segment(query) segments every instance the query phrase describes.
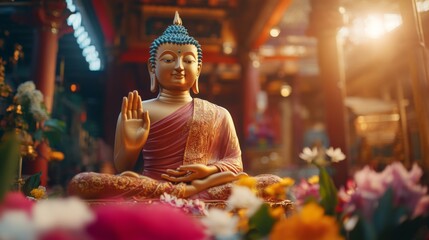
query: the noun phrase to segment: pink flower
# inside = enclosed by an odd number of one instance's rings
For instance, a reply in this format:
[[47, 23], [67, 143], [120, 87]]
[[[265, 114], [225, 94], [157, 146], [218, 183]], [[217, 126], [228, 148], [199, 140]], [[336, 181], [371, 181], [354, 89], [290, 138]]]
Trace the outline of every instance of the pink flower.
[[356, 185], [357, 188], [359, 189], [360, 193], [366, 197], [373, 199], [377, 199], [383, 195], [387, 188], [387, 186], [384, 179], [383, 178], [384, 176], [378, 173], [371, 169], [367, 166], [366, 165], [363, 169], [355, 173], [354, 178]]
[[184, 213], [180, 210], [171, 206], [163, 204], [159, 204], [143, 205], [138, 204], [134, 205], [125, 205], [103, 206], [94, 209], [96, 216], [96, 221], [88, 226], [87, 231], [92, 238], [96, 240], [123, 239], [131, 240], [168, 239], [205, 239], [204, 229], [201, 223], [197, 222], [194, 218]]
[[424, 216], [428, 216], [429, 214], [429, 196], [425, 196], [421, 198], [416, 207], [414, 210], [413, 217]]
[[0, 215], [6, 210], [22, 210], [30, 214], [32, 208], [34, 204], [34, 202], [25, 197], [22, 192], [8, 192], [3, 200], [3, 201], [0, 205]]
[[298, 205], [304, 204], [307, 200], [312, 198], [317, 201], [320, 199], [319, 190], [320, 187], [318, 183], [312, 184], [307, 181], [308, 180], [302, 179], [298, 185], [296, 185], [292, 188], [292, 192], [294, 195], [296, 199]]
[[422, 175], [422, 171], [415, 163], [409, 172], [400, 162], [395, 162], [386, 167], [381, 173], [378, 173], [368, 167], [363, 168], [361, 171], [356, 172], [354, 179], [357, 187], [352, 191], [348, 191], [349, 198], [348, 199], [344, 191], [340, 191], [339, 194], [340, 199], [346, 201], [344, 208], [354, 211], [355, 210], [359, 210], [365, 218], [370, 219], [378, 204], [379, 199], [383, 196], [388, 188], [393, 189], [394, 199], [393, 206], [404, 207], [408, 210], [409, 215], [421, 211], [416, 209], [416, 205], [420, 208], [425, 208], [425, 200], [422, 200], [427, 192], [427, 189], [418, 183]]
[[422, 170], [415, 163], [411, 170], [407, 171], [403, 165], [399, 162], [395, 162], [388, 166], [386, 168], [382, 173], [387, 185], [393, 188], [394, 192], [394, 203], [398, 206], [406, 206], [412, 214], [417, 204], [420, 200], [427, 192], [427, 188], [420, 185], [418, 183], [422, 175]]

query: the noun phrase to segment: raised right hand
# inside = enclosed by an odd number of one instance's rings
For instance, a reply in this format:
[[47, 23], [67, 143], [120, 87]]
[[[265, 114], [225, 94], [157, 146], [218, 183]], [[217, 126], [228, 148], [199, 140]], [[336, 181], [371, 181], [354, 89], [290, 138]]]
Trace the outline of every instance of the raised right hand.
[[141, 98], [136, 90], [132, 91], [134, 92], [129, 92], [128, 97], [123, 97], [121, 112], [122, 131], [124, 143], [128, 149], [142, 149], [147, 140], [148, 136], [150, 127], [150, 123], [149, 114], [147, 111], [143, 111], [143, 107], [142, 103]]

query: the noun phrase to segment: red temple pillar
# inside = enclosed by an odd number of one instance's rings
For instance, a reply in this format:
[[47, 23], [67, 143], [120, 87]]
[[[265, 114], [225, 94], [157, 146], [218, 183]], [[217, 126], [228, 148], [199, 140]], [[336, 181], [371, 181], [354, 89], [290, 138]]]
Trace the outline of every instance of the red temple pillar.
[[[66, 20], [69, 15], [69, 11], [67, 10], [65, 1], [41, 1], [34, 9], [31, 19], [27, 19], [31, 24], [35, 23], [37, 28], [35, 34], [35, 39], [33, 57], [33, 65], [32, 80], [36, 83], [36, 88], [42, 92], [44, 96], [44, 101], [48, 112], [51, 113], [53, 104], [54, 97], [56, 69], [56, 64], [58, 48], [58, 40], [63, 34], [69, 30], [66, 24]], [[38, 172], [42, 172], [41, 179], [41, 185], [47, 186], [48, 161], [50, 149], [46, 143], [42, 142], [37, 147], [38, 156], [36, 160], [32, 161], [28, 161], [24, 163], [23, 170], [27, 174], [33, 174]]]
[[33, 80], [39, 90], [43, 93], [45, 102], [48, 112], [51, 112], [54, 98], [55, 80], [55, 73], [58, 48], [58, 40], [68, 29], [66, 24], [66, 20], [69, 15], [69, 11], [67, 10], [65, 1], [42, 1], [42, 3], [34, 9], [35, 16], [37, 24], [37, 28], [36, 32], [33, 56]]
[[[339, 11], [339, 0], [327, 0], [323, 1], [317, 0], [311, 0], [312, 10], [310, 16], [310, 22], [309, 33], [317, 38], [318, 42], [318, 60], [320, 72], [320, 78], [322, 82], [322, 88], [324, 95], [325, 103], [325, 118], [327, 130], [331, 147], [339, 148], [348, 156], [349, 154], [347, 142], [347, 134], [346, 109], [344, 104], [345, 90], [345, 84], [343, 63], [342, 54], [342, 47], [337, 36], [338, 31], [342, 25], [342, 17]], [[333, 176], [336, 185], [342, 185], [347, 181], [348, 175], [348, 159], [332, 165], [335, 172]]]
[[[249, 136], [248, 135], [248, 130], [249, 126], [255, 119], [257, 104], [257, 95], [260, 90], [259, 75], [259, 70], [258, 66], [253, 66], [260, 63], [258, 62], [254, 64], [251, 59], [245, 58], [247, 60], [241, 61], [243, 62], [242, 66], [244, 66], [243, 70], [243, 97], [244, 115], [243, 124], [244, 136], [246, 140]], [[257, 61], [259, 60], [252, 60]]]

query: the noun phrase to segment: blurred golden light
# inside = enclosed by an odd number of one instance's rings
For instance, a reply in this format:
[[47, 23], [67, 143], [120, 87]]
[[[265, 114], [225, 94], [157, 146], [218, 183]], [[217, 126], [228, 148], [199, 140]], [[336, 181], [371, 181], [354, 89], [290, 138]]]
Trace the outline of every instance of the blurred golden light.
[[342, 28], [339, 33], [343, 36], [349, 36], [353, 41], [357, 42], [361, 42], [366, 39], [376, 39], [380, 38], [385, 34], [395, 29], [402, 24], [402, 18], [400, 14], [388, 13], [383, 14], [369, 14], [363, 17], [359, 17], [355, 18], [352, 22], [352, 26], [348, 29]]
[[429, 0], [421, 0], [416, 2], [416, 5], [418, 12], [424, 12], [429, 11]]
[[259, 68], [260, 67], [260, 63], [259, 60], [256, 60], [252, 61], [252, 66], [255, 68]]
[[225, 42], [224, 44], [223, 42], [223, 52], [228, 55], [231, 54], [232, 54], [233, 50], [233, 44], [229, 42]]
[[273, 37], [278, 37], [280, 33], [280, 29], [277, 27], [273, 27], [270, 31], [270, 36]]
[[364, 31], [367, 37], [368, 36], [370, 38], [378, 38], [384, 34], [385, 32], [384, 24], [383, 19], [379, 16], [371, 15], [373, 16], [368, 16], [365, 20]]
[[291, 86], [287, 84], [283, 84], [281, 88], [280, 93], [282, 97], [286, 97], [290, 96], [291, 92], [292, 92], [292, 88]]

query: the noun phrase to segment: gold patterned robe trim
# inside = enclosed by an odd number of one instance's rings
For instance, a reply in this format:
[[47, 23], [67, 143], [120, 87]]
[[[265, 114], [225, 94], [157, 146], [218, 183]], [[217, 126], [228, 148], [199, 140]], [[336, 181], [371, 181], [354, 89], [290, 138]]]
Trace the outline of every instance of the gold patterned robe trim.
[[77, 195], [84, 199], [119, 198], [130, 199], [130, 198], [138, 200], [140, 199], [159, 198], [164, 192], [182, 198], [184, 197], [186, 184], [182, 183], [178, 184], [173, 184], [169, 182], [163, 182], [142, 176], [138, 178], [129, 176], [124, 176], [107, 174], [103, 174], [90, 172], [82, 173], [75, 176], [70, 182], [68, 190], [71, 195]]
[[194, 98], [194, 110], [192, 119], [189, 123], [189, 132], [185, 149], [183, 163], [185, 165], [196, 163], [212, 165], [216, 166], [221, 172], [226, 171], [230, 171], [236, 173], [242, 172], [243, 169], [241, 157], [241, 152], [233, 121], [229, 113], [226, 109], [204, 100], [196, 98]]

